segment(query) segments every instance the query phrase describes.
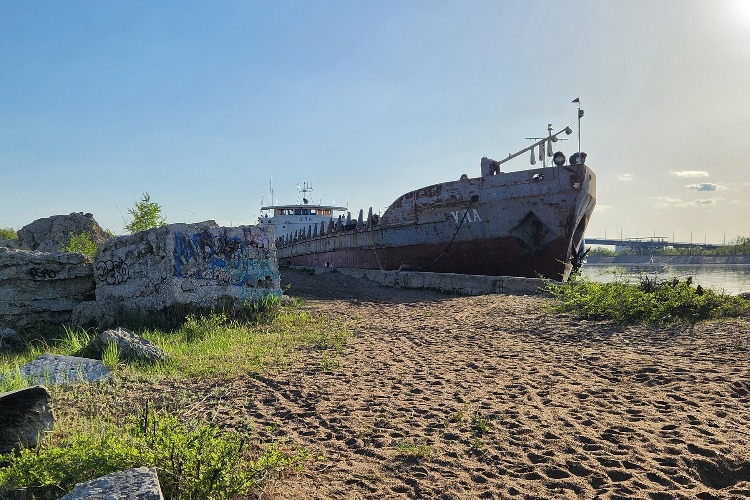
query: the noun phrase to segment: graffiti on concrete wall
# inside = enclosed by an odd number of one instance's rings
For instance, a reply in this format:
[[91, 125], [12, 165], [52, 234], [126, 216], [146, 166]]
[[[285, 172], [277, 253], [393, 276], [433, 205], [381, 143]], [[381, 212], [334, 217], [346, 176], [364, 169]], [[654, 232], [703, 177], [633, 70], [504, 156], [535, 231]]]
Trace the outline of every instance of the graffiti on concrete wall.
[[225, 231], [218, 235], [206, 230], [192, 234], [175, 232], [174, 267], [174, 276], [204, 280], [209, 280], [220, 285], [266, 288], [271, 287], [278, 272], [273, 270], [270, 265], [271, 239], [267, 233], [245, 229]]
[[118, 285], [127, 282], [130, 278], [130, 272], [127, 263], [120, 260], [102, 260], [95, 263], [96, 277], [101, 283], [111, 285]]
[[29, 275], [34, 279], [51, 279], [56, 277], [57, 273], [53, 270], [36, 268], [37, 267], [33, 267], [28, 270]]

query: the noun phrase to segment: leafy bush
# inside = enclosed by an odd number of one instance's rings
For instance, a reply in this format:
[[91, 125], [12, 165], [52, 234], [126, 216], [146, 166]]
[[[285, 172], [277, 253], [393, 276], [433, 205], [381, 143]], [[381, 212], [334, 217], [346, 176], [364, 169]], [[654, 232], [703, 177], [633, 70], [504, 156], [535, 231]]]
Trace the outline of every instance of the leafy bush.
[[44, 489], [56, 498], [79, 482], [84, 482], [117, 471], [144, 466], [157, 466], [162, 491], [167, 499], [237, 498], [288, 468], [300, 466], [307, 457], [305, 450], [281, 451], [276, 443], [271, 445], [258, 457], [252, 460], [238, 435], [222, 431], [216, 427], [197, 421], [182, 423], [176, 416], [163, 412], [150, 411], [147, 407], [123, 427], [111, 424], [99, 424], [93, 429], [82, 428], [67, 436], [60, 437], [55, 444], [43, 444], [36, 448], [0, 456], [0, 462], [9, 463], [0, 469], [0, 496], [21, 488]]
[[70, 241], [68, 245], [61, 247], [61, 251], [65, 252], [78, 253], [82, 254], [92, 259], [98, 249], [98, 245], [93, 240], [90, 232], [83, 232], [77, 235], [71, 232], [70, 235]]
[[14, 229], [10, 228], [0, 228], [0, 239], [8, 239], [13, 240], [17, 239], [17, 233]]
[[161, 227], [166, 224], [166, 218], [161, 215], [162, 208], [161, 205], [151, 201], [149, 193], [144, 193], [142, 199], [135, 203], [134, 207], [127, 210], [133, 219], [131, 222], [125, 225], [125, 229], [132, 234], [149, 229]]
[[690, 280], [682, 281], [675, 279], [660, 283], [643, 276], [639, 285], [634, 285], [627, 282], [624, 277], [616, 275], [614, 281], [607, 283], [596, 283], [585, 277], [578, 276], [566, 283], [549, 282], [546, 287], [547, 291], [560, 301], [554, 309], [561, 312], [572, 313], [586, 319], [609, 319], [629, 323], [648, 323], [693, 322], [724, 317], [738, 316], [750, 310], [750, 302], [740, 297], [735, 297], [700, 287], [693, 287]]

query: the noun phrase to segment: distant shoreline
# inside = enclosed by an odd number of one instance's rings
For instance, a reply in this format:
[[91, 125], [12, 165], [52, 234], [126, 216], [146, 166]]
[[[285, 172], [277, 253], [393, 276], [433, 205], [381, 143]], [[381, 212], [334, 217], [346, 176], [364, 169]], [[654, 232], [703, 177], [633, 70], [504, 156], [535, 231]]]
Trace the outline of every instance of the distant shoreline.
[[682, 255], [678, 256], [646, 255], [632, 255], [624, 256], [591, 256], [587, 257], [587, 264], [598, 265], [641, 264], [645, 264], [656, 263], [665, 265], [750, 265], [750, 255], [730, 256], [690, 256]]

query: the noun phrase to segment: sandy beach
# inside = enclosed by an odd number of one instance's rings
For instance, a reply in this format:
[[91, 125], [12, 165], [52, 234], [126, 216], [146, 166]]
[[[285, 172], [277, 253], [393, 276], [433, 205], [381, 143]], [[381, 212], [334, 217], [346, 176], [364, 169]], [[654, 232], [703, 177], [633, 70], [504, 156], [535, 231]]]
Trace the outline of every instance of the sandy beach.
[[418, 290], [391, 289], [336, 273], [317, 276], [284, 269], [281, 275], [289, 295], [301, 298], [305, 309], [345, 319], [354, 333], [330, 371], [322, 370], [320, 351], [306, 353], [287, 370], [265, 377], [236, 379], [226, 386], [204, 388], [216, 422], [239, 431], [249, 422], [267, 438], [310, 451], [310, 459], [300, 472], [288, 475], [260, 492], [262, 498], [701, 498], [747, 498], [750, 494], [750, 322], [748, 318], [676, 327], [624, 327], [608, 322], [582, 321], [548, 312], [549, 298], [505, 295], [459, 297]]

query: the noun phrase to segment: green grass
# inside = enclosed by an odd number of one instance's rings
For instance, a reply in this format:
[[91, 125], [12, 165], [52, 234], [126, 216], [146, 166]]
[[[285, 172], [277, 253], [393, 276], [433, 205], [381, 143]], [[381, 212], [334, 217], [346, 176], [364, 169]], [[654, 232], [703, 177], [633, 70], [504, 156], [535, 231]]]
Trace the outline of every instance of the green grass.
[[646, 323], [653, 324], [676, 323], [693, 323], [704, 320], [741, 316], [750, 312], [750, 302], [740, 297], [732, 296], [710, 289], [694, 287], [689, 280], [681, 281], [676, 278], [659, 282], [647, 276], [642, 276], [639, 284], [630, 284], [622, 274], [615, 274], [613, 282], [607, 283], [596, 283], [585, 277], [577, 276], [565, 283], [548, 282], [545, 290], [558, 300], [554, 308], [556, 312], [571, 313], [582, 318], [598, 320], [613, 320], [625, 323]]
[[161, 488], [166, 498], [203, 498], [230, 499], [254, 489], [286, 470], [300, 467], [309, 457], [304, 450], [281, 448], [278, 443], [270, 443], [254, 456], [246, 449], [245, 443], [238, 435], [200, 421], [183, 421], [170, 413], [150, 411], [147, 405], [124, 425], [98, 420], [63, 425], [47, 440], [51, 443], [0, 457], [0, 462], [5, 461], [11, 464], [0, 469], [0, 494], [31, 487], [43, 498], [57, 498], [80, 481], [135, 467], [148, 466], [157, 467]]
[[[130, 467], [156, 466], [167, 499], [236, 498], [260, 487], [284, 472], [298, 468], [308, 459], [307, 452], [272, 441], [248, 421], [240, 426], [248, 430], [241, 436], [212, 424], [211, 412], [195, 411], [193, 387], [220, 387], [223, 381], [284, 370], [306, 351], [326, 361], [324, 369], [330, 371], [338, 366], [336, 359], [351, 334], [347, 324], [329, 317], [310, 314], [297, 308], [281, 308], [277, 298], [260, 305], [246, 317], [220, 312], [203, 315], [189, 315], [179, 327], [166, 329], [144, 328], [135, 331], [165, 351], [168, 360], [155, 363], [121, 359], [115, 345], [101, 345], [96, 331], [68, 327], [21, 333], [27, 345], [21, 352], [0, 354], [0, 392], [29, 386], [18, 368], [44, 352], [99, 358], [115, 371], [118, 381], [113, 384], [85, 384], [50, 388], [58, 411], [55, 429], [39, 447], [0, 457], [0, 498], [14, 490], [22, 489], [38, 498], [58, 498], [75, 484]], [[134, 417], [134, 401], [145, 401], [154, 396], [160, 398], [157, 411], [141, 408]], [[154, 389], [154, 384], [169, 388], [166, 394]], [[123, 391], [128, 391], [127, 403], [123, 404]]]

